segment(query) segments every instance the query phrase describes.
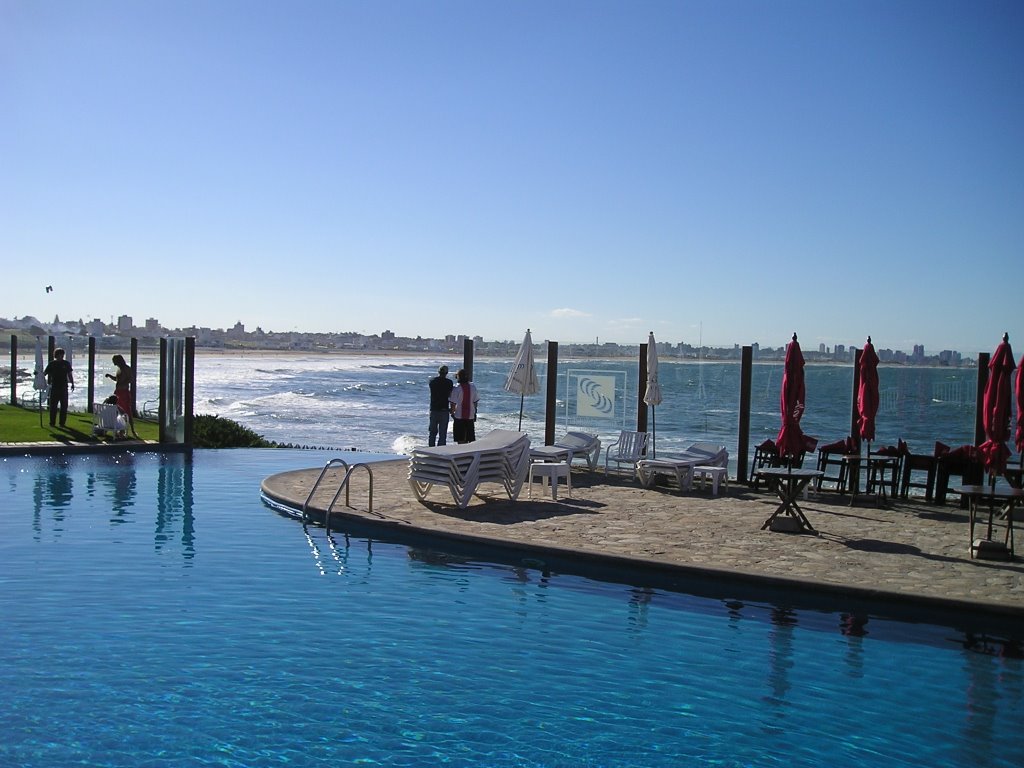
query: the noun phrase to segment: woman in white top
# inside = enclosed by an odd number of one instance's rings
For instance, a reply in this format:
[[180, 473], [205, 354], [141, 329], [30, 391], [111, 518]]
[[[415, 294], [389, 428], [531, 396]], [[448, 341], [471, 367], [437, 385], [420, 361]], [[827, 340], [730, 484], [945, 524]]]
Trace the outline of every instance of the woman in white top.
[[478, 391], [476, 385], [470, 381], [467, 373], [464, 369], [460, 369], [455, 376], [458, 384], [453, 390], [450, 396], [450, 409], [453, 419], [453, 439], [458, 445], [475, 441], [475, 421], [477, 414], [479, 399]]

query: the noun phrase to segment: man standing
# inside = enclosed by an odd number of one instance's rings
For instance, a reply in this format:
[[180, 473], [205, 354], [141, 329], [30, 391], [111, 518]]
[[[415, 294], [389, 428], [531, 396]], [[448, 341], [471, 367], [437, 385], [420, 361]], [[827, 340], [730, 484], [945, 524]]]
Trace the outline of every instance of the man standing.
[[438, 368], [438, 376], [429, 381], [430, 396], [429, 438], [428, 443], [430, 447], [446, 445], [449, 420], [449, 398], [454, 386], [453, 382], [446, 377], [449, 371], [447, 366], [443, 365]]
[[455, 376], [460, 385], [453, 390], [450, 397], [451, 413], [454, 418], [453, 431], [453, 437], [456, 443], [461, 444], [469, 443], [475, 441], [475, 423], [478, 407], [479, 397], [476, 385], [469, 380], [469, 375], [464, 369], [460, 369]]
[[71, 391], [75, 388], [71, 364], [65, 360], [65, 350], [57, 347], [54, 351], [54, 358], [46, 367], [43, 372], [49, 387], [49, 423], [51, 427], [56, 426], [57, 415], [59, 409], [59, 426], [64, 429], [66, 422], [69, 397], [69, 384]]

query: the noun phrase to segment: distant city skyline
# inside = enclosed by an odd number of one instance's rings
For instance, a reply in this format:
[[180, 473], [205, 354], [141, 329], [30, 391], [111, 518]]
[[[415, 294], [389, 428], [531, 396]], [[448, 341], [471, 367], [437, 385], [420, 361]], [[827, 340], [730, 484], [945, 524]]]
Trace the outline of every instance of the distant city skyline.
[[856, 3], [566, 0], [557, 4], [447, 0], [424, 4], [341, 0], [176, 2], [7, 0], [0, 5], [0, 114], [0, 256], [4, 261], [5, 316], [109, 318], [112, 306], [137, 318], [158, 317], [170, 327], [256, 325], [277, 331], [396, 333], [437, 338], [453, 331], [497, 339], [538, 338], [643, 343], [647, 336], [718, 347], [745, 340], [778, 347], [796, 331], [804, 347], [862, 344], [870, 334], [879, 348], [992, 351], [1005, 331], [1023, 335], [1019, 293], [1024, 275], [1024, 88], [1024, 3], [1001, 0], [914, 0]]
[[[199, 345], [253, 345], [257, 348], [313, 348], [326, 345], [332, 349], [368, 349], [418, 351], [460, 350], [463, 339], [471, 339], [487, 354], [503, 353], [513, 355], [522, 341], [513, 339], [490, 339], [478, 334], [446, 334], [440, 337], [408, 336], [386, 329], [378, 333], [364, 335], [353, 331], [324, 332], [314, 331], [276, 331], [260, 327], [248, 328], [239, 321], [228, 329], [191, 325], [181, 328], [167, 328], [156, 318], [147, 318], [141, 326], [130, 315], [118, 315], [116, 322], [63, 320], [58, 315], [49, 323], [33, 316], [12, 319], [0, 317], [0, 332], [15, 331], [32, 335], [38, 330], [48, 334], [89, 335], [97, 338], [113, 335], [154, 340], [167, 335], [194, 335]], [[703, 352], [719, 359], [738, 357], [741, 347], [751, 345], [756, 359], [763, 354], [773, 357], [781, 357], [787, 345], [762, 344], [757, 341], [734, 342], [726, 345], [693, 344], [685, 341], [655, 338], [659, 349], [677, 355], [697, 357]], [[882, 362], [912, 363], [935, 362], [947, 365], [958, 365], [977, 356], [957, 350], [928, 350], [922, 345], [916, 345], [910, 350], [875, 347]], [[854, 351], [864, 346], [839, 344], [832, 347], [820, 343], [816, 348], [802, 347], [805, 356], [810, 360], [853, 358]], [[563, 348], [595, 352], [616, 347], [635, 350], [648, 341], [627, 343], [555, 339]], [[534, 347], [541, 347], [549, 340], [534, 338]]]

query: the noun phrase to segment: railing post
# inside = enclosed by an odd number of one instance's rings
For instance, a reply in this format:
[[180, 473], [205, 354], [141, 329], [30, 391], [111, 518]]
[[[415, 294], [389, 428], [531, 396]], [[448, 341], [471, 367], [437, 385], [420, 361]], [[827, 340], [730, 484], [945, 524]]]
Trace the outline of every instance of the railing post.
[[88, 371], [87, 394], [87, 409], [89, 414], [93, 413], [95, 401], [95, 367], [96, 341], [95, 337], [90, 336], [88, 340]]
[[752, 392], [752, 345], [742, 346], [741, 355], [741, 369], [739, 415], [737, 455], [737, 482], [746, 482], [748, 475], [747, 469], [748, 464], [750, 418], [750, 408]]
[[183, 402], [184, 410], [184, 442], [188, 450], [191, 450], [193, 438], [194, 382], [195, 348], [195, 337], [185, 337], [184, 384]]
[[647, 368], [647, 342], [640, 344], [638, 366], [637, 413], [637, 432], [647, 432], [647, 405], [644, 401], [648, 373]]
[[165, 336], [160, 339], [159, 354], [159, 374], [158, 397], [158, 441], [160, 444], [167, 442], [166, 426], [168, 413], [167, 404], [167, 395], [165, 389], [167, 374], [167, 360], [168, 340]]
[[131, 371], [130, 392], [130, 402], [132, 410], [132, 419], [139, 417], [136, 401], [137, 385], [138, 349], [138, 339], [133, 336], [130, 340], [130, 367]]
[[11, 334], [10, 341], [10, 369], [11, 373], [10, 380], [10, 405], [17, 405], [17, 366], [18, 344], [18, 338], [16, 334]]
[[856, 349], [854, 356], [853, 385], [850, 430], [849, 436], [853, 438], [858, 446], [860, 445], [859, 420], [858, 396], [860, 381], [860, 363], [863, 353], [863, 349]]
[[545, 445], [554, 445], [555, 436], [557, 399], [557, 373], [558, 343], [554, 341], [548, 341], [547, 374], [545, 414]]
[[473, 381], [474, 347], [472, 338], [464, 338], [463, 361], [463, 368], [467, 375], [469, 381]]
[[989, 372], [990, 354], [983, 352], [978, 355], [977, 389], [976, 392], [976, 408], [975, 431], [974, 442], [977, 447], [985, 441], [984, 422], [984, 394], [987, 384]]

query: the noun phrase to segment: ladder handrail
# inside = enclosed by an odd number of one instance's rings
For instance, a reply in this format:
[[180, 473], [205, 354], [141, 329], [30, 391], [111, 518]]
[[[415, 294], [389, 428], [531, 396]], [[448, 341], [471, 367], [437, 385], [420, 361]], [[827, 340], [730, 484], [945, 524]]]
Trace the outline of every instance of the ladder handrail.
[[330, 468], [339, 464], [345, 467], [346, 471], [346, 480], [350, 469], [348, 463], [339, 458], [329, 460], [320, 473], [312, 488], [302, 506], [302, 519], [304, 523], [308, 519], [307, 510], [310, 502], [324, 477]]
[[349, 490], [350, 490], [349, 480], [353, 472], [361, 467], [366, 469], [369, 477], [369, 485], [368, 512], [372, 514], [373, 510], [372, 506], [373, 500], [373, 474], [369, 464], [362, 462], [355, 464], [348, 468], [340, 486], [325, 513], [325, 527], [328, 533], [330, 532], [330, 519], [334, 506], [343, 490], [345, 490], [345, 505], [350, 506]]

